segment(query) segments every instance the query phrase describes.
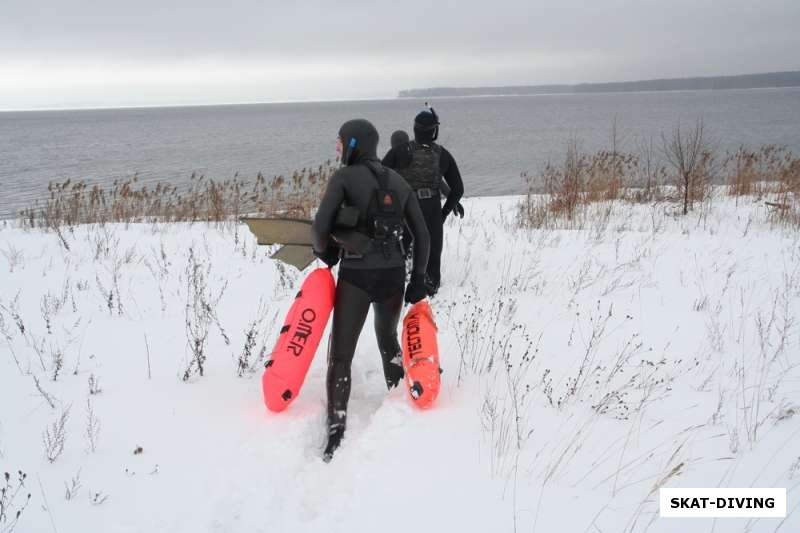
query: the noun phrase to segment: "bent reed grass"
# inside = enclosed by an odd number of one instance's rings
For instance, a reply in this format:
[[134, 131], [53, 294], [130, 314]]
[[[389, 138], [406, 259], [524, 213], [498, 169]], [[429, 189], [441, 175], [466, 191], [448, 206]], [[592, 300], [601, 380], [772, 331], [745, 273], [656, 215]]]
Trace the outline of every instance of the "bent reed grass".
[[31, 228], [55, 229], [64, 226], [69, 227], [82, 224], [149, 222], [220, 222], [236, 220], [244, 214], [279, 215], [308, 218], [318, 204], [330, 177], [337, 170], [334, 162], [328, 161], [315, 168], [305, 168], [295, 172], [290, 177], [276, 176], [268, 179], [260, 172], [252, 183], [235, 176], [231, 180], [217, 181], [193, 174], [187, 187], [158, 183], [154, 186], [139, 182], [138, 176], [125, 180], [115, 180], [109, 190], [97, 184], [90, 187], [85, 181], [50, 182], [48, 199], [20, 211], [20, 217], [24, 225]]

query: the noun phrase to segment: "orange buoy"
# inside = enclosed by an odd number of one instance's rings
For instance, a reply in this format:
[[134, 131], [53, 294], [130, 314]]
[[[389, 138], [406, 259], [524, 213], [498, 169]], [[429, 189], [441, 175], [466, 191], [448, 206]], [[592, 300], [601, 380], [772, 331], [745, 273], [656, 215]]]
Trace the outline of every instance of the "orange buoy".
[[334, 305], [335, 295], [335, 281], [329, 268], [318, 268], [311, 272], [304, 281], [288, 313], [262, 377], [262, 386], [265, 405], [272, 411], [279, 412], [284, 410], [298, 395], [317, 349]]
[[414, 404], [423, 409], [430, 407], [438, 395], [440, 387], [440, 372], [437, 333], [437, 329], [431, 308], [427, 300], [422, 300], [413, 305], [408, 311], [403, 321], [403, 365], [405, 373], [405, 384]]

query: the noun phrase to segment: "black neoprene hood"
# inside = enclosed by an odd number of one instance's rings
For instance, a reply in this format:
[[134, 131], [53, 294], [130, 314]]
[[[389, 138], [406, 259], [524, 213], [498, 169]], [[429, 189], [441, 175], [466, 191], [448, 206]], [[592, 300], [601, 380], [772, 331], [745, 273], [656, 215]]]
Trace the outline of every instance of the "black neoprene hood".
[[439, 119], [435, 112], [431, 109], [426, 109], [417, 114], [414, 120], [414, 130], [415, 140], [419, 143], [428, 144], [437, 139], [438, 133]]
[[415, 127], [422, 129], [432, 129], [439, 124], [438, 116], [435, 113], [435, 111], [426, 109], [418, 113], [414, 119], [414, 123]]
[[393, 132], [391, 136], [390, 143], [391, 147], [394, 148], [398, 146], [409, 142], [409, 136], [405, 131], [401, 130], [396, 130], [398, 131]]
[[355, 164], [364, 160], [377, 160], [377, 148], [379, 139], [379, 135], [377, 130], [372, 123], [365, 119], [354, 119], [346, 122], [342, 125], [339, 131], [339, 136], [342, 142], [343, 150], [343, 163], [347, 166]]

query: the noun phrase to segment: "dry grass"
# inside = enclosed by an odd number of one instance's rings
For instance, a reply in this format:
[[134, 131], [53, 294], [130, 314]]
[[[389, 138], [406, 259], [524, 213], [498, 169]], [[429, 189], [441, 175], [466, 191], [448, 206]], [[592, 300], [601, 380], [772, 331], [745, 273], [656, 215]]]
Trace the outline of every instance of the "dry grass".
[[786, 227], [800, 228], [800, 159], [796, 158], [792, 152], [783, 146], [766, 145], [757, 150], [752, 150], [742, 147], [732, 154], [728, 155], [723, 167], [725, 171], [728, 195], [736, 197], [754, 197], [765, 200], [771, 209], [770, 220], [773, 224]]
[[[568, 141], [563, 161], [559, 164], [547, 163], [539, 175], [522, 174], [527, 186], [527, 193], [518, 204], [516, 221], [519, 228], [547, 228], [564, 227], [580, 229], [589, 228], [601, 223], [603, 209], [591, 208], [596, 204], [606, 205], [615, 200], [640, 203], [669, 202], [681, 206], [685, 215], [696, 203], [705, 206], [712, 201], [712, 184], [723, 183], [728, 196], [764, 198], [771, 209], [769, 221], [779, 226], [800, 229], [800, 159], [784, 146], [766, 145], [754, 150], [742, 147], [722, 158], [718, 157], [704, 140], [702, 130], [697, 129], [686, 134], [674, 132], [671, 137], [664, 137], [662, 151], [679, 153], [668, 166], [659, 163], [652, 142], [640, 144], [636, 153], [623, 152], [616, 149], [599, 151], [592, 154], [582, 152], [576, 140]], [[688, 143], [695, 149], [691, 158], [679, 149]]]
[[27, 226], [54, 229], [82, 224], [121, 222], [125, 223], [150, 221], [173, 222], [219, 222], [236, 219], [243, 214], [282, 214], [307, 218], [318, 203], [328, 181], [336, 167], [329, 161], [314, 169], [303, 169], [293, 173], [290, 177], [276, 176], [268, 180], [260, 172], [252, 183], [235, 178], [219, 182], [192, 174], [188, 188], [180, 188], [173, 185], [157, 183], [154, 187], [140, 183], [137, 177], [123, 181], [115, 181], [109, 190], [95, 184], [91, 187], [82, 181], [50, 182], [48, 199], [21, 211], [20, 216]]
[[776, 206], [771, 215], [772, 221], [777, 224], [794, 228], [800, 229], [800, 159], [791, 157], [787, 157], [779, 170], [778, 174], [777, 193], [775, 199]]
[[792, 154], [786, 148], [773, 145], [766, 145], [757, 150], [751, 150], [745, 147], [741, 147], [735, 152], [727, 156], [723, 166], [725, 173], [728, 192], [729, 196], [762, 196], [768, 192], [768, 183], [777, 179], [780, 181], [781, 174], [792, 160]]
[[664, 183], [665, 169], [655, 165], [652, 153], [641, 159], [638, 155], [614, 150], [603, 150], [590, 154], [581, 151], [577, 141], [573, 139], [568, 142], [563, 162], [559, 164], [547, 163], [540, 175], [522, 174], [527, 184], [527, 193], [518, 207], [518, 222], [521, 227], [550, 228], [565, 220], [570, 227], [583, 228], [591, 214], [589, 205], [623, 199], [638, 202], [651, 202], [662, 198], [665, 194]]

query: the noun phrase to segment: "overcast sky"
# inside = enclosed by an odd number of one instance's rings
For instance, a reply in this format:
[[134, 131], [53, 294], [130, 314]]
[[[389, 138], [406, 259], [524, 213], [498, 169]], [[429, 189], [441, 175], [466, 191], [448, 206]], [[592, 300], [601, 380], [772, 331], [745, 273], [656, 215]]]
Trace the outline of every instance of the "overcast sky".
[[306, 0], [300, 2], [261, 0], [0, 0], [0, 109], [213, 103], [391, 97], [404, 88], [622, 81], [666, 77], [737, 74], [800, 69], [800, 0], [450, 0], [446, 1]]

